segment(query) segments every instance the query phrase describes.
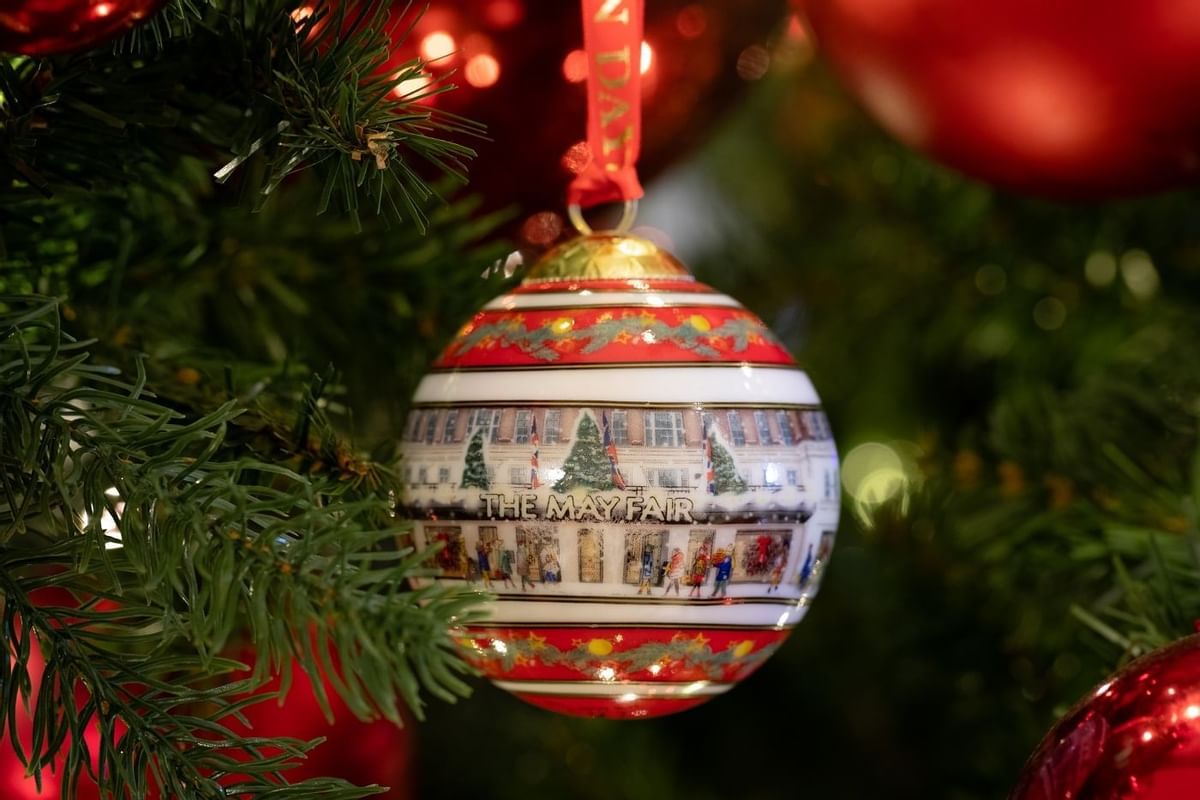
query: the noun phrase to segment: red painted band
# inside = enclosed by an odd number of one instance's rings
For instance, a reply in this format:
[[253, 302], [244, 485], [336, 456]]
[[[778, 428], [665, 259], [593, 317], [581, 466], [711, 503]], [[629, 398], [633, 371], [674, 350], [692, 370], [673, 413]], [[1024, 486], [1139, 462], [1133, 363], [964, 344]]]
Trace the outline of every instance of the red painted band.
[[587, 365], [662, 362], [676, 363], [743, 363], [793, 366], [793, 359], [758, 317], [743, 309], [713, 306], [679, 307], [585, 307], [484, 311], [474, 316], [434, 364], [435, 369], [487, 367]]

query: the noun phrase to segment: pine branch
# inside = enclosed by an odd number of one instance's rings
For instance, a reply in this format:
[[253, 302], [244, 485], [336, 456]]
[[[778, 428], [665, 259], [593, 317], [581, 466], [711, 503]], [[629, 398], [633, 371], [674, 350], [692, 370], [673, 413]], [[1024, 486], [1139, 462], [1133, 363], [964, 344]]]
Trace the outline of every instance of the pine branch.
[[[63, 336], [53, 301], [4, 296], [0, 304], [0, 546], [10, 669], [28, 675], [31, 631], [46, 645], [56, 686], [85, 687], [90, 698], [79, 713], [62, 700], [74, 691], [42, 692], [33, 715], [44, 732], [29, 762], [35, 772], [64, 747], [70, 785], [89, 767], [81, 732], [93, 717], [102, 722], [101, 786], [117, 793], [150, 780], [171, 791], [193, 786], [194, 796], [213, 796], [226, 771], [243, 777], [245, 797], [280, 783], [282, 764], [263, 753], [298, 754], [300, 743], [247, 741], [216, 724], [237, 707], [209, 678], [232, 667], [220, 657], [245, 621], [258, 651], [255, 674], [237, 690], [249, 689], [297, 660], [311, 676], [325, 675], [356, 714], [398, 720], [397, 703], [403, 701], [420, 717], [422, 689], [449, 701], [466, 692], [449, 630], [469, 617], [471, 598], [433, 587], [412, 592], [404, 583], [428, 557], [398, 543], [401, 532], [391, 515], [390, 472], [380, 464], [360, 473], [299, 472], [256, 457], [229, 434], [242, 411], [230, 402], [202, 417], [189, 416], [156, 400], [146, 389], [144, 371], [131, 381], [88, 362], [86, 345]], [[31, 590], [51, 585], [117, 604], [117, 609], [41, 609], [28, 599]], [[327, 442], [317, 382], [303, 407], [298, 459], [314, 437]], [[362, 796], [350, 788], [327, 781], [283, 796]], [[17, 695], [29, 699], [29, 685], [5, 681], [10, 715]], [[237, 751], [251, 757], [247, 763], [223, 755]]]
[[357, 220], [362, 206], [394, 220], [408, 218], [420, 228], [426, 223], [422, 205], [433, 195], [421, 167], [463, 180], [464, 162], [474, 151], [444, 136], [479, 135], [481, 127], [418, 104], [424, 94], [453, 88], [442, 84], [419, 94], [398, 98], [392, 89], [423, 70], [415, 59], [390, 74], [383, 70], [396, 41], [411, 25], [415, 14], [406, 10], [390, 22], [390, 3], [380, 0], [329, 7], [319, 3], [314, 13], [297, 24], [292, 15], [299, 4], [285, 0], [223, 0], [204, 7], [175, 6], [152, 33], [162, 46], [150, 54], [131, 44], [45, 60], [21, 58], [0, 62], [0, 194], [8, 208], [34, 192], [46, 195], [74, 186], [94, 191], [136, 185], [157, 186], [164, 193], [183, 158], [201, 158], [221, 183], [237, 171], [241, 190], [256, 208], [291, 174], [312, 169], [325, 185], [321, 208], [336, 204]]

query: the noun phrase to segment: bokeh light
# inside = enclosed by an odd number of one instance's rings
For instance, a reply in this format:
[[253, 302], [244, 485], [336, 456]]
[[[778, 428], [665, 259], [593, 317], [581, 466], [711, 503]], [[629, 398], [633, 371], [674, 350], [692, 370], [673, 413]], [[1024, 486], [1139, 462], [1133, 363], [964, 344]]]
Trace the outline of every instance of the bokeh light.
[[419, 47], [421, 57], [427, 61], [436, 61], [447, 59], [456, 52], [457, 44], [453, 36], [445, 31], [436, 31], [423, 37]]
[[500, 74], [500, 65], [496, 58], [489, 54], [484, 53], [476, 55], [470, 58], [466, 65], [464, 74], [467, 82], [474, 87], [481, 88], [492, 86], [498, 81]]

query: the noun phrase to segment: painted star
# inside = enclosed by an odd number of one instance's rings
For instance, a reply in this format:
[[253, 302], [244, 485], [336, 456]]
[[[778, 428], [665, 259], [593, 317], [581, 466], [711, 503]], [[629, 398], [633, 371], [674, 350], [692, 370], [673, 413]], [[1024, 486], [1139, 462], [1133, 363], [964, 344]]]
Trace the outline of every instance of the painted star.
[[539, 651], [546, 648], [546, 637], [531, 632], [528, 637], [530, 649], [534, 651]]

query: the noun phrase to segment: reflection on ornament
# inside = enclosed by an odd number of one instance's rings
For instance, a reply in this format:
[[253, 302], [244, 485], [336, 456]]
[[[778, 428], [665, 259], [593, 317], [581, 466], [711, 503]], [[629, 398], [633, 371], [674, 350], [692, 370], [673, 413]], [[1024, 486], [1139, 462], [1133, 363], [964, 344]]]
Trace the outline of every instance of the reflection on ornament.
[[869, 112], [898, 139], [969, 175], [997, 185], [1049, 196], [1098, 197], [1187, 185], [1200, 179], [1200, 108], [1193, 100], [1200, 92], [1200, 5], [1174, 0], [1155, 0], [1113, 5], [1100, 14], [1089, 0], [944, 0], [933, 9], [922, 0], [793, 0], [811, 25], [821, 52]]
[[1200, 781], [1200, 636], [1192, 636], [1128, 665], [1079, 704], [1047, 735], [1025, 768], [1011, 800], [1176, 800], [1195, 797]]
[[499, 686], [541, 707], [576, 715], [633, 718], [678, 712], [723, 693], [762, 664], [802, 618], [831, 554], [838, 515], [837, 455], [813, 385], [761, 321], [733, 300], [695, 281], [683, 266], [646, 239], [597, 233], [564, 243], [533, 266], [520, 287], [486, 305], [447, 347], [418, 389], [405, 435], [404, 506], [419, 546], [440, 546], [433, 559], [442, 580], [495, 593], [485, 620], [464, 632], [464, 656]]
[[0, 52], [17, 53], [33, 56], [47, 56], [83, 50], [103, 44], [150, 18], [163, 4], [163, 0], [45, 0], [17, 0], [6, 4], [0, 11]]

